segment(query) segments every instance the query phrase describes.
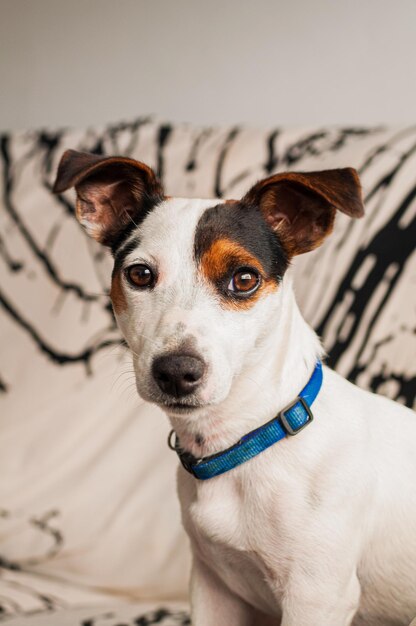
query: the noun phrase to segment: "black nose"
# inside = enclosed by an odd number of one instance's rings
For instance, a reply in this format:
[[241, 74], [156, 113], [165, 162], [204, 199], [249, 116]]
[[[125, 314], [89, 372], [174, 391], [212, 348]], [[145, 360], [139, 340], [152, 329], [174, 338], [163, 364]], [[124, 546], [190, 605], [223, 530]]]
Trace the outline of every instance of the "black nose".
[[152, 370], [153, 377], [162, 391], [170, 395], [178, 398], [192, 393], [199, 385], [205, 371], [205, 363], [201, 358], [187, 355], [171, 354], [156, 358], [153, 363]]

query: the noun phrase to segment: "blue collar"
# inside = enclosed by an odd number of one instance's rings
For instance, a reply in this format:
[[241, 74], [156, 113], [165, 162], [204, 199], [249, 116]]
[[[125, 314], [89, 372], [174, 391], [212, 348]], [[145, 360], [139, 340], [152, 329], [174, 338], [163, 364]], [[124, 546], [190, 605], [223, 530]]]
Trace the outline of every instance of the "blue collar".
[[274, 418], [265, 424], [243, 436], [237, 443], [225, 450], [209, 456], [198, 458], [180, 448], [179, 440], [176, 435], [174, 446], [170, 442], [175, 432], [171, 431], [169, 438], [169, 445], [178, 455], [184, 468], [195, 477], [201, 480], [205, 480], [224, 473], [249, 460], [288, 435], [294, 436], [314, 419], [310, 407], [316, 398], [321, 388], [323, 376], [322, 369], [322, 363], [318, 360], [311, 378], [296, 399], [284, 409]]

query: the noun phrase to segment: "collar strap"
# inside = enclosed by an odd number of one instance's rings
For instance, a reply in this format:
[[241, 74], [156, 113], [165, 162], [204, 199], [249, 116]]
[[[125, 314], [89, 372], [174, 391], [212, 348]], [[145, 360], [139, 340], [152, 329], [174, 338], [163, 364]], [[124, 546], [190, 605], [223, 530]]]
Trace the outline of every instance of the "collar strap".
[[[316, 398], [321, 387], [323, 377], [322, 364], [319, 360], [310, 379], [297, 398], [285, 408], [274, 418], [265, 424], [245, 435], [235, 444], [223, 451], [206, 457], [196, 458], [192, 454], [181, 449], [179, 441], [173, 430], [170, 434], [168, 442], [170, 447], [177, 453], [184, 468], [198, 479], [205, 480], [222, 474], [249, 460], [288, 435], [293, 436], [297, 434], [314, 419], [310, 407]], [[170, 442], [175, 434], [175, 444]]]

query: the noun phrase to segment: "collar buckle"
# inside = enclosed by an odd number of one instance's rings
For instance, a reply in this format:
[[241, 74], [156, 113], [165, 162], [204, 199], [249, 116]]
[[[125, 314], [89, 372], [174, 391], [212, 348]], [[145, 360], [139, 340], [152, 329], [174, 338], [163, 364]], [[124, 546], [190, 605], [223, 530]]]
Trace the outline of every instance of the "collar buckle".
[[194, 476], [197, 477], [194, 471], [193, 466], [193, 465], [197, 464], [197, 459], [194, 458], [192, 454], [182, 451], [180, 451], [179, 456], [181, 462], [185, 470], [187, 471]]
[[[303, 397], [299, 396], [279, 413], [279, 417], [282, 425], [286, 433], [290, 436], [294, 436], [304, 429], [308, 424], [312, 422], [314, 418], [311, 410], [309, 406]], [[306, 414], [307, 419], [302, 423], [300, 423], [297, 427], [290, 423], [290, 411], [300, 404], [301, 405]]]

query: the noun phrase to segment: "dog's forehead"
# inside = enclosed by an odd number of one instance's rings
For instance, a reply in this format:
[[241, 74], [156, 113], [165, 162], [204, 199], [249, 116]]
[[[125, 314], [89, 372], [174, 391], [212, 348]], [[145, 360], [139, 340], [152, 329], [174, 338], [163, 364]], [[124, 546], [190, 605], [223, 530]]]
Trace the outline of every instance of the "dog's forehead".
[[141, 243], [144, 247], [156, 249], [160, 252], [166, 247], [173, 248], [182, 254], [192, 251], [192, 255], [198, 260], [218, 240], [225, 240], [235, 243], [254, 257], [258, 258], [265, 267], [269, 265], [274, 255], [273, 250], [276, 246], [276, 237], [266, 224], [259, 211], [252, 207], [247, 207], [236, 201], [225, 201], [218, 199], [200, 199], [170, 198], [154, 208], [144, 220], [139, 230], [139, 235]]
[[[245, 205], [237, 201], [225, 201], [218, 199], [198, 199], [170, 198], [153, 208], [123, 246], [116, 254], [116, 265], [120, 266], [120, 260], [131, 260], [137, 252], [141, 258], [153, 259], [166, 276], [168, 273], [173, 281], [180, 271], [195, 269], [195, 263], [209, 281], [215, 282], [229, 274], [232, 268], [240, 266], [254, 267], [266, 277], [276, 280], [283, 275], [287, 265], [285, 255], [278, 240], [256, 208]], [[189, 275], [186, 280], [192, 279]]]
[[168, 264], [173, 265], [176, 258], [188, 259], [193, 249], [194, 235], [198, 221], [207, 207], [212, 205], [215, 201], [207, 200], [180, 198], [169, 198], [152, 208], [148, 214], [144, 216], [139, 225], [131, 231], [127, 237], [114, 252], [115, 270], [130, 262], [138, 256], [143, 259], [153, 259], [157, 264], [164, 260]]
[[160, 253], [169, 248], [171, 253], [174, 249], [182, 254], [193, 250], [195, 235], [199, 221], [207, 209], [218, 204], [219, 200], [205, 199], [169, 198], [152, 210], [142, 223], [139, 233], [141, 244], [147, 249], [151, 248]]

